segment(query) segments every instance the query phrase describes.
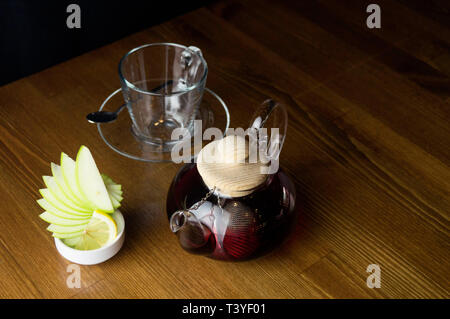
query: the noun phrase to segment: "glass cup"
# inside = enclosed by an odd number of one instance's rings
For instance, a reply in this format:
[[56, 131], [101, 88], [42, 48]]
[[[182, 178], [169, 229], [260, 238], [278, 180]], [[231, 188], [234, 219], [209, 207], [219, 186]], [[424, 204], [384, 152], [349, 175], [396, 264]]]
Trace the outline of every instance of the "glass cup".
[[132, 132], [142, 142], [154, 145], [157, 151], [170, 151], [175, 142], [171, 138], [172, 131], [177, 128], [184, 128], [192, 135], [194, 119], [198, 113], [206, 81], [208, 69], [200, 49], [192, 46], [188, 47], [182, 45], [170, 43], [155, 43], [140, 46], [128, 52], [121, 60], [119, 64], [119, 75], [122, 86], [122, 90], [125, 102], [132, 121]]

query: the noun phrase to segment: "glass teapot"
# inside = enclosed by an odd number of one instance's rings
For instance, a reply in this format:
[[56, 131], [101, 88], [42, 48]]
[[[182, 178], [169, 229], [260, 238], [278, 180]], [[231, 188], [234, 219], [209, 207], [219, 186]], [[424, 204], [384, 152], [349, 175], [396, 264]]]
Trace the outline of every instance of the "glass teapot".
[[[172, 182], [167, 197], [167, 212], [170, 222], [170, 229], [177, 235], [180, 245], [188, 252], [207, 256], [216, 259], [234, 261], [254, 258], [266, 253], [278, 245], [287, 235], [295, 223], [297, 212], [295, 207], [296, 195], [295, 188], [289, 178], [278, 166], [278, 160], [285, 137], [287, 126], [287, 113], [284, 107], [271, 99], [263, 103], [253, 117], [245, 137], [231, 134], [220, 140], [216, 140], [206, 145], [197, 156], [197, 162], [184, 165], [179, 171]], [[267, 133], [270, 127], [271, 131], [270, 139]]]

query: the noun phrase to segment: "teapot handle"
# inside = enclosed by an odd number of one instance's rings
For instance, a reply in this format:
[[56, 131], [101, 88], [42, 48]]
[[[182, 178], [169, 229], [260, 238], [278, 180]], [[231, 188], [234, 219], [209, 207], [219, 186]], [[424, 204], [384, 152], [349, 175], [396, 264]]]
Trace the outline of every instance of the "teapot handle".
[[281, 104], [271, 99], [267, 99], [260, 106], [255, 112], [250, 123], [250, 129], [256, 132], [259, 145], [267, 143], [267, 152], [266, 156], [268, 161], [274, 160], [278, 160], [282, 148], [284, 143], [287, 129], [288, 119], [286, 108]]

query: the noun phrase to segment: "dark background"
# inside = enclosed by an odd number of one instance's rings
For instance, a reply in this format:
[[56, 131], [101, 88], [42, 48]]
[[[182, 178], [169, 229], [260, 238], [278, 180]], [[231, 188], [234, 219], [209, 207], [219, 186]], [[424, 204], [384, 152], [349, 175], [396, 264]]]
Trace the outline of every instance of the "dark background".
[[[0, 0], [0, 60], [2, 64], [2, 70], [0, 74], [0, 86], [76, 56], [141, 30], [202, 6], [211, 1], [203, 0], [176, 1], [132, 0], [57, 0], [53, 1], [25, 0]], [[69, 29], [66, 24], [67, 17], [71, 14], [66, 12], [67, 6], [72, 3], [77, 4], [81, 7], [81, 29]]]

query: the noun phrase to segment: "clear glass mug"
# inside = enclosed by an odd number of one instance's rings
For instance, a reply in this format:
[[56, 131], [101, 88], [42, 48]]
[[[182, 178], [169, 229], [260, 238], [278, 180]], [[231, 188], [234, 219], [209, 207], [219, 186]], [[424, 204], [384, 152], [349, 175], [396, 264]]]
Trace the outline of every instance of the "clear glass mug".
[[199, 109], [205, 86], [208, 71], [207, 64], [198, 48], [192, 46], [188, 47], [182, 45], [170, 43], [155, 43], [140, 46], [128, 52], [121, 60], [119, 64], [119, 75], [122, 86], [122, 90], [125, 102], [132, 121], [132, 132], [140, 141], [154, 145], [156, 151], [170, 151], [175, 142], [171, 138], [172, 131], [177, 128], [185, 128], [191, 135], [193, 130], [193, 123]]

